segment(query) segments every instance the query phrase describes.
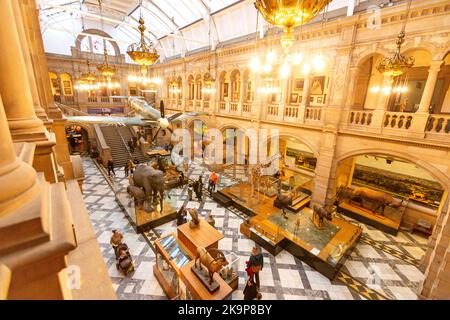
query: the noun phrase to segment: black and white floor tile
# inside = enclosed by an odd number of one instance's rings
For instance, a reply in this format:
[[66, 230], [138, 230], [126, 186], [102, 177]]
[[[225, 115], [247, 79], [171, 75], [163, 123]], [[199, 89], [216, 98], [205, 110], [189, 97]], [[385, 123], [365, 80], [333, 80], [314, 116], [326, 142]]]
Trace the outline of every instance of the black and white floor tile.
[[[117, 203], [111, 185], [116, 189], [126, 187], [127, 181], [122, 170], [116, 169], [117, 176], [108, 182], [90, 158], [82, 158], [85, 172], [84, 197], [109, 273], [119, 299], [167, 299], [152, 272], [155, 256], [152, 246], [153, 241], [162, 235], [176, 231], [176, 224], [173, 220], [144, 234], [137, 234]], [[372, 290], [389, 299], [417, 299], [417, 289], [424, 276], [412, 262], [419, 260], [425, 251], [427, 240], [401, 231], [397, 237], [389, 235], [370, 227], [363, 225], [364, 235], [367, 241], [360, 241], [343, 267], [343, 277], [351, 282], [356, 281], [361, 290]], [[359, 294], [349, 283], [337, 278], [331, 281], [298, 259], [283, 251], [275, 257], [263, 249], [266, 264], [260, 275], [263, 299], [370, 299], [370, 295]], [[226, 237], [219, 242], [219, 247], [227, 254], [232, 252], [239, 257], [239, 274], [240, 278], [239, 289], [233, 293], [232, 299], [242, 299], [243, 284], [245, 277], [245, 264], [254, 243], [239, 232], [239, 227], [245, 216], [222, 207], [210, 198], [206, 192], [202, 202], [188, 200], [186, 187], [170, 190], [171, 205], [178, 208], [185, 204], [190, 208], [198, 208], [201, 215], [205, 217], [212, 213], [216, 226]], [[112, 229], [119, 229], [124, 235], [124, 241], [128, 244], [136, 266], [135, 272], [126, 278], [116, 270], [114, 254], [109, 244]], [[220, 175], [219, 188], [233, 184], [245, 178], [245, 169], [229, 167]], [[208, 170], [198, 163], [192, 163], [188, 178], [196, 180], [201, 173], [206, 183], [209, 174]], [[403, 254], [392, 255], [385, 248], [389, 248]]]

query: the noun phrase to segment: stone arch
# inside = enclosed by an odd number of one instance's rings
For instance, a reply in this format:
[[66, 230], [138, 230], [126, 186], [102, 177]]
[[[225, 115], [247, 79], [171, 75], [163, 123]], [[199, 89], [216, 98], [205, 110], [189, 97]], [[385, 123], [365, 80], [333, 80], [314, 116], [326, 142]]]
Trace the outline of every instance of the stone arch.
[[116, 42], [109, 34], [101, 30], [97, 29], [84, 29], [86, 30], [82, 30], [83, 34], [79, 34], [76, 39], [75, 44], [76, 48], [81, 51], [81, 41], [88, 36], [85, 34], [90, 34], [100, 36], [102, 37], [111, 39], [112, 40], [108, 40], [114, 49], [115, 55], [118, 56], [120, 55], [120, 49]]
[[390, 51], [383, 48], [379, 48], [379, 47], [375, 49], [371, 48], [364, 51], [360, 53], [353, 58], [354, 61], [353, 66], [360, 66], [364, 63], [374, 55], [377, 54], [381, 55], [385, 57], [389, 56], [390, 52], [388, 52]]
[[[306, 139], [299, 135], [295, 135], [287, 132], [283, 132], [281, 130], [278, 136], [276, 137], [281, 138], [293, 139], [298, 141], [305, 145], [309, 148], [316, 158], [319, 158], [319, 147], [315, 145], [310, 141]], [[267, 137], [261, 142], [265, 143], [269, 143], [271, 137]]]
[[352, 150], [336, 156], [335, 165], [344, 160], [349, 158], [367, 154], [367, 155], [374, 154], [381, 154], [390, 156], [398, 158], [412, 163], [424, 169], [434, 178], [441, 184], [444, 189], [450, 189], [450, 177], [445, 174], [437, 168], [428, 162], [421, 159], [411, 154], [408, 154], [389, 149], [375, 148], [369, 148], [365, 149]]
[[409, 52], [417, 50], [422, 50], [427, 52], [430, 54], [432, 61], [434, 56], [435, 56], [437, 52], [436, 48], [433, 44], [426, 42], [421, 42], [419, 45], [415, 46], [413, 42], [407, 42], [407, 43], [403, 45], [401, 52], [402, 54], [406, 54]]

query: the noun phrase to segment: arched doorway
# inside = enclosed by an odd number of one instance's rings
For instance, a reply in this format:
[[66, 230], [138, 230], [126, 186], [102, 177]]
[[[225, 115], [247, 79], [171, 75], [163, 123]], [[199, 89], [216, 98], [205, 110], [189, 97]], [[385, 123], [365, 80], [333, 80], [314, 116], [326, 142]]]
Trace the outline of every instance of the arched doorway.
[[70, 124], [66, 126], [66, 137], [68, 142], [69, 150], [71, 154], [81, 154], [89, 151], [91, 147], [90, 144], [88, 131], [84, 128], [77, 124]]

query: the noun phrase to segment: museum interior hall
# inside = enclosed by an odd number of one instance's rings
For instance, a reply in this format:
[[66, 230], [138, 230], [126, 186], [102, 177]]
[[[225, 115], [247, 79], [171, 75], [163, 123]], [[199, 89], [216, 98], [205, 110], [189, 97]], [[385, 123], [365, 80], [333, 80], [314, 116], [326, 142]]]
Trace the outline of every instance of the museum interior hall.
[[0, 300], [450, 300], [450, 0], [0, 0]]

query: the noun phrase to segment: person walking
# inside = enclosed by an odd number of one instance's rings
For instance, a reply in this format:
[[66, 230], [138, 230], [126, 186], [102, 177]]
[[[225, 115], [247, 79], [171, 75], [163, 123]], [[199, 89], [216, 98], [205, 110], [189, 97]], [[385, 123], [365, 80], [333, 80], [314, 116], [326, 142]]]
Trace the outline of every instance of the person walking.
[[192, 201], [193, 192], [193, 188], [191, 183], [189, 183], [187, 191], [188, 195], [188, 200], [191, 201]]
[[107, 162], [108, 175], [111, 177], [113, 175], [115, 175], [113, 159], [111, 157]]
[[124, 167], [125, 178], [126, 177], [128, 177], [129, 173], [129, 162], [127, 162]]
[[208, 191], [211, 193], [215, 191], [216, 190], [216, 186], [218, 182], [218, 177], [216, 173], [214, 172], [212, 172], [209, 179], [208, 186]]
[[249, 259], [250, 260], [246, 262], [247, 266], [247, 270], [246, 268], [247, 273], [251, 278], [255, 278], [256, 287], [260, 290], [260, 285], [259, 272], [262, 270], [264, 262], [263, 259], [263, 255], [258, 247], [254, 246], [252, 249], [252, 253]]

